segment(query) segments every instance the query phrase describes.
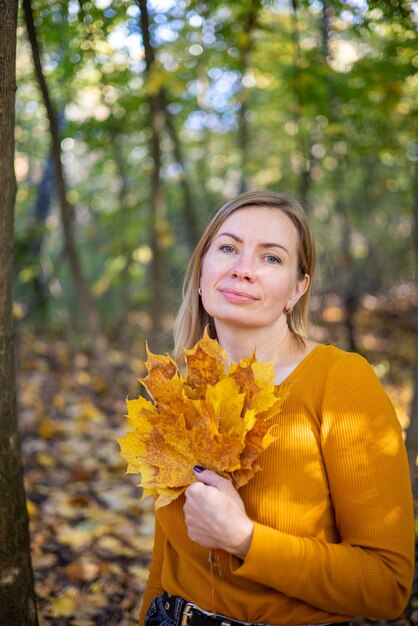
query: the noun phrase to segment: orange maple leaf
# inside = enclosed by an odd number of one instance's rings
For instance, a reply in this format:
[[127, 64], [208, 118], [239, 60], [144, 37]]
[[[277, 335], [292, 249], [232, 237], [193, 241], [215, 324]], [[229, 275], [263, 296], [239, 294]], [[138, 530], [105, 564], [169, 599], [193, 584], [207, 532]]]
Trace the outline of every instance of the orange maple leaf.
[[197, 481], [192, 468], [199, 465], [230, 478], [238, 488], [247, 483], [260, 468], [257, 462], [259, 454], [275, 440], [272, 418], [279, 412], [289, 392], [289, 386], [275, 386], [273, 364], [258, 362], [254, 355], [226, 368], [226, 354], [215, 340], [210, 339], [205, 331], [204, 337], [190, 350], [185, 350], [186, 374], [182, 377], [176, 364], [169, 356], [156, 355], [147, 350], [147, 376], [140, 381], [151, 396], [151, 401], [142, 397], [127, 401], [129, 422], [133, 429], [120, 439], [121, 454], [128, 463], [127, 472], [141, 474], [142, 497], [157, 495], [155, 508], [166, 505], [179, 496], [190, 483]]

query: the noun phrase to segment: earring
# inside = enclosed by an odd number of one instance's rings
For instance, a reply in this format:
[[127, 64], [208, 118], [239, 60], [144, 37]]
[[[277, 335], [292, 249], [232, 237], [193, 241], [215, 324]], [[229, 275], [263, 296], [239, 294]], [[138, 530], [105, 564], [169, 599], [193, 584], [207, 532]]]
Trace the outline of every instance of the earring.
[[202, 290], [200, 286], [198, 289], [198, 292], [199, 296], [202, 296]]
[[291, 309], [285, 310], [285, 314], [288, 315], [290, 315], [293, 311], [293, 307], [289, 308]]

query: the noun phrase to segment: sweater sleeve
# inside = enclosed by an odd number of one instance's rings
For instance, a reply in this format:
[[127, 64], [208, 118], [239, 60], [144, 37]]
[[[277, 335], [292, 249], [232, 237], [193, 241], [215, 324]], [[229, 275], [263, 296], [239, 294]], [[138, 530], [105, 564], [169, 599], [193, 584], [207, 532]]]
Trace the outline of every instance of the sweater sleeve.
[[347, 354], [331, 368], [325, 387], [322, 406], [321, 444], [340, 543], [330, 543], [311, 537], [296, 537], [256, 523], [250, 549], [244, 561], [232, 560], [234, 573], [271, 587], [330, 612], [342, 615], [394, 619], [401, 613], [409, 598], [414, 568], [414, 530], [412, 500], [407, 459], [400, 426], [393, 408], [373, 370], [363, 358], [354, 354]]
[[161, 572], [163, 560], [164, 548], [164, 533], [156, 518], [155, 523], [155, 530], [153, 551], [151, 564], [147, 583], [142, 602], [139, 619], [138, 626], [143, 626], [144, 624], [146, 613], [151, 604], [152, 600], [163, 592], [161, 584]]

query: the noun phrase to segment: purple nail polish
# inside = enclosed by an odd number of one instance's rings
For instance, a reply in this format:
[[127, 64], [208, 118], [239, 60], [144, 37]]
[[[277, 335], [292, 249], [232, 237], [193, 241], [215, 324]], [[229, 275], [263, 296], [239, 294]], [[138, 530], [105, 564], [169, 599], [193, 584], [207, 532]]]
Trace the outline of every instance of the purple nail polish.
[[198, 465], [195, 465], [197, 466], [193, 466], [195, 467], [193, 468], [195, 472], [200, 473], [205, 470], [204, 469], [204, 468]]

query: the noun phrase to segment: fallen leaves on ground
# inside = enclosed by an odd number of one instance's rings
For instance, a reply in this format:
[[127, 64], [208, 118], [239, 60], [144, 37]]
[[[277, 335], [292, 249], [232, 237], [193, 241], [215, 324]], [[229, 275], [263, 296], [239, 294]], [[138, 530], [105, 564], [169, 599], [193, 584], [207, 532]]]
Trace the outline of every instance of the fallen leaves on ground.
[[[41, 626], [111, 626], [115, 624], [130, 626], [137, 624], [140, 603], [147, 576], [153, 537], [153, 518], [152, 503], [147, 501], [140, 505], [134, 480], [127, 479], [116, 439], [125, 433], [122, 417], [125, 406], [93, 382], [88, 358], [81, 354], [72, 359], [66, 343], [32, 337], [21, 347], [20, 362], [19, 414], [25, 472], [25, 481], [32, 542], [32, 557]], [[116, 397], [122, 397], [123, 383]]]

